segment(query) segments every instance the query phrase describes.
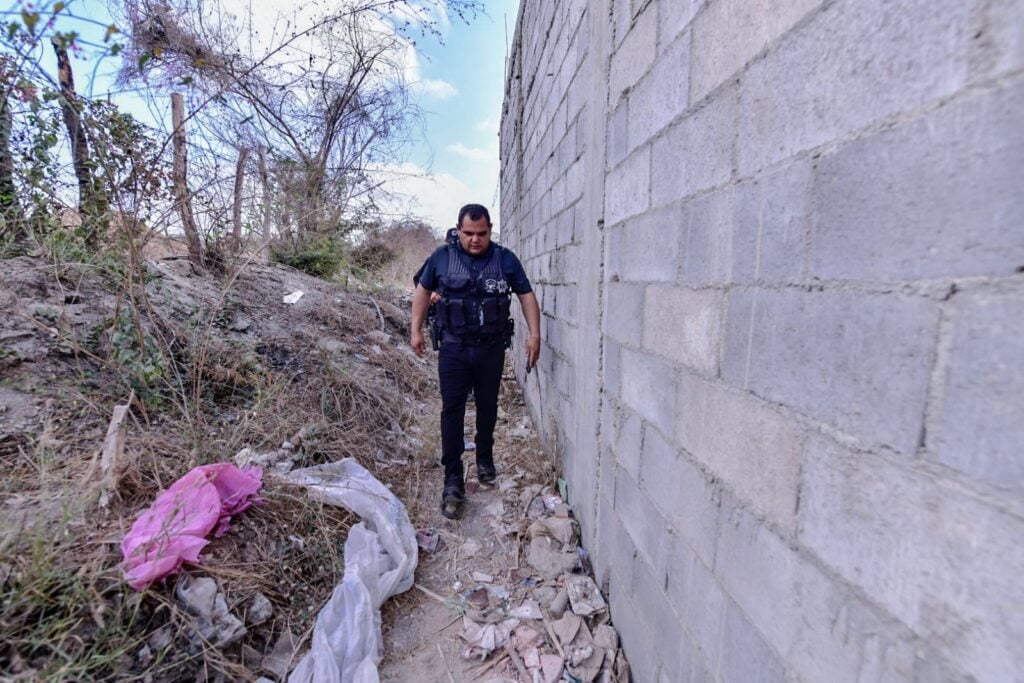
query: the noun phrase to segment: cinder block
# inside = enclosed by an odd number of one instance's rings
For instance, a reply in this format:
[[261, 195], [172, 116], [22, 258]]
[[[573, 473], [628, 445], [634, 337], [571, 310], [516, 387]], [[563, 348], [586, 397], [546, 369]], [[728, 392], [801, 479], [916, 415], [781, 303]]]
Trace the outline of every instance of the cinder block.
[[687, 108], [688, 98], [688, 80], [690, 56], [690, 33], [686, 32], [664, 50], [658, 57], [652, 69], [637, 83], [628, 96], [628, 146], [633, 149], [664, 129], [668, 123]]
[[730, 390], [721, 384], [698, 378], [688, 373], [681, 373], [679, 383], [676, 441], [734, 491], [741, 500], [749, 504], [760, 514], [787, 528], [791, 528], [794, 521], [803, 434], [799, 425], [780, 415], [755, 397]]
[[576, 285], [567, 285], [560, 288], [559, 295], [556, 301], [555, 315], [562, 320], [571, 324], [576, 324], [577, 320], [578, 296], [578, 291]]
[[684, 608], [683, 618], [688, 631], [692, 634], [696, 644], [714, 680], [719, 680], [719, 664], [721, 657], [724, 631], [726, 596], [713, 574], [699, 561], [693, 564], [690, 582], [689, 599]]
[[930, 425], [928, 449], [935, 461], [965, 472], [979, 480], [1000, 488], [1024, 491], [1024, 461], [1021, 451], [1024, 440], [1024, 332], [1024, 289], [1017, 288], [1002, 292], [983, 290], [965, 292], [954, 297], [953, 325], [954, 330], [949, 362], [942, 391], [942, 409], [937, 424]]
[[604, 330], [605, 334], [622, 343], [636, 347], [640, 347], [642, 331], [643, 319], [644, 286], [618, 283], [611, 283], [606, 286], [607, 304], [604, 319]]
[[929, 642], [940, 644], [942, 654], [977, 680], [1014, 680], [1024, 659], [1019, 643], [1024, 642], [1024, 611], [1007, 607], [1024, 603], [1024, 584], [1020, 580], [1020, 568], [1024, 566], [1024, 520], [983, 503], [963, 489], [908, 467], [899, 467], [876, 455], [849, 451], [821, 437], [811, 441], [804, 467], [799, 538], [839, 574], [859, 588]]
[[733, 231], [736, 218], [735, 186], [729, 186], [697, 197], [684, 204], [683, 213], [687, 227], [686, 232], [680, 235], [684, 240], [680, 249], [681, 257], [677, 278], [680, 283], [692, 285], [703, 285], [726, 284], [732, 282], [733, 246]]
[[[663, 576], [658, 578], [664, 583], [667, 600], [677, 607], [688, 604], [689, 597], [690, 577], [693, 570], [693, 563], [700, 561], [688, 542], [677, 532], [671, 530], [666, 541], [667, 553], [665, 572]], [[678, 629], [683, 630], [682, 618]]]
[[676, 38], [690, 23], [700, 8], [705, 4], [705, 0], [658, 0], [659, 28], [658, 44], [660, 49], [663, 49], [672, 43]]
[[633, 681], [652, 680], [656, 674], [656, 654], [650, 646], [653, 637], [653, 633], [645, 618], [629, 596], [618, 594], [613, 589], [609, 601], [609, 605], [614, 625], [619, 633], [622, 647], [629, 662]]
[[650, 204], [651, 166], [651, 148], [646, 146], [637, 150], [626, 160], [607, 174], [605, 188], [605, 218], [607, 226], [612, 226], [647, 209]]
[[673, 282], [676, 277], [678, 256], [687, 225], [684, 221], [684, 214], [680, 204], [673, 204], [666, 207], [648, 211], [608, 230], [607, 253], [605, 260], [606, 275], [611, 278], [617, 277], [623, 281], [644, 282]]
[[798, 162], [772, 173], [738, 185], [735, 190], [736, 213], [733, 228], [732, 253], [733, 257], [732, 280], [739, 283], [763, 282], [770, 283], [792, 283], [800, 280], [806, 251], [805, 243], [810, 226], [810, 203], [812, 168], [810, 162]]
[[752, 683], [781, 683], [787, 680], [784, 665], [772, 648], [746, 619], [739, 608], [732, 600], [726, 603], [723, 645], [721, 661], [721, 678], [725, 681], [742, 681]]
[[649, 285], [646, 290], [644, 300], [643, 347], [676, 363], [692, 369], [705, 376], [716, 376], [718, 369], [718, 352], [721, 345], [724, 295], [720, 290], [698, 290], [661, 285]]
[[985, 40], [983, 56], [978, 60], [988, 67], [983, 73], [989, 77], [1005, 75], [1024, 67], [1024, 4], [1015, 0], [996, 0], [983, 5], [983, 25], [979, 27]]
[[967, 77], [970, 2], [942, 1], [941, 12], [933, 0], [906, 0], [897, 4], [884, 0], [832, 3], [807, 22], [787, 34], [762, 59], [754, 62], [742, 76], [738, 155], [738, 170], [743, 177], [795, 154], [847, 136], [871, 124], [953, 94], [965, 86]]
[[[920, 435], [930, 370], [934, 358], [938, 321], [938, 308], [932, 301], [895, 294], [877, 295], [843, 291], [810, 292], [787, 289], [758, 291], [749, 330], [744, 334], [742, 325], [729, 321], [726, 333], [737, 338], [726, 341], [724, 365], [732, 382], [737, 381], [733, 369], [745, 363], [748, 368], [744, 385], [763, 399], [785, 404], [813, 418], [833, 425], [869, 443], [886, 445], [905, 453], [915, 452]], [[730, 307], [729, 317], [744, 315], [748, 310]]]
[[727, 295], [723, 345], [720, 362], [720, 377], [735, 388], [746, 389], [752, 350], [751, 340], [752, 324], [759, 292], [758, 288], [742, 286], [730, 288]]
[[648, 624], [653, 639], [648, 647], [654, 655], [655, 671], [660, 672], [666, 669], [678, 671], [681, 665], [679, 647], [682, 631], [681, 620], [664, 591], [664, 583], [660, 579], [664, 572], [655, 572], [638, 556], [635, 570], [636, 584], [634, 591], [634, 600], [639, 612]]
[[616, 468], [615, 499], [615, 509], [639, 556], [659, 575], [664, 571], [667, 555], [667, 525], [663, 517], [637, 483], [624, 468]]
[[744, 615], [776, 652], [785, 653], [788, 666], [800, 680], [851, 683], [863, 681], [914, 681], [915, 652], [918, 646], [911, 633], [888, 618], [879, 616], [841, 585], [830, 579], [787, 542], [775, 535], [756, 517], [742, 508], [732, 506], [729, 518], [723, 518], [715, 565], [723, 589], [730, 595]]
[[708, 566], [714, 566], [714, 556], [719, 523], [721, 501], [718, 489], [707, 480], [702, 472], [650, 425], [644, 429], [643, 446], [639, 478], [641, 486], [668, 521], [674, 533], [675, 541], [668, 564], [668, 582], [674, 582], [673, 572], [678, 571], [677, 564], [685, 561], [687, 555], [695, 553]]
[[620, 349], [619, 344], [614, 341], [609, 337], [605, 335], [602, 346], [603, 357], [602, 370], [603, 387], [606, 394], [617, 397], [621, 395], [621, 370]]
[[655, 6], [639, 16], [628, 31], [623, 42], [614, 53], [611, 58], [609, 81], [609, 103], [616, 104], [624, 93], [636, 83], [651, 66], [656, 55], [657, 39], [657, 12]]
[[699, 191], [725, 182], [732, 176], [735, 147], [737, 110], [736, 105], [737, 89], [731, 87], [721, 91], [704, 106], [676, 123], [655, 140], [652, 164], [651, 201], [654, 206], [660, 206], [689, 196]]
[[637, 352], [627, 348], [621, 348], [622, 389], [623, 400], [648, 421], [664, 433], [672, 433], [675, 420], [677, 383], [675, 370], [668, 364], [649, 355]]
[[1024, 263], [1024, 200], [1021, 195], [1021, 180], [1024, 176], [1024, 81], [1018, 85], [937, 110], [923, 119], [854, 142], [819, 160], [815, 191], [814, 233], [812, 240], [811, 274], [824, 279], [843, 278], [893, 281], [952, 276], [1011, 274]]
[[787, 31], [806, 14], [821, 5], [824, 0], [717, 0], [709, 3], [693, 22], [694, 50], [691, 90], [692, 100], [697, 103], [716, 87], [727, 80], [771, 42]]
[[611, 413], [611, 421], [604, 423], [612, 425], [612, 447], [615, 454], [617, 463], [631, 476], [635, 479], [639, 479], [641, 475], [640, 468], [642, 440], [642, 421], [633, 411], [619, 407]]

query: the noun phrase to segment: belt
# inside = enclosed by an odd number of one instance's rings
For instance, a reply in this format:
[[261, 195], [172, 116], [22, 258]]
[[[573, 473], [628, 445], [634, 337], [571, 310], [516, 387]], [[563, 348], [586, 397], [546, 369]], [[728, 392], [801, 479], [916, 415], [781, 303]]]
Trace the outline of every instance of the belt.
[[442, 342], [456, 344], [462, 346], [483, 347], [495, 345], [501, 345], [503, 342], [503, 338], [496, 335], [482, 337], [476, 336], [459, 336], [446, 331], [442, 334]]

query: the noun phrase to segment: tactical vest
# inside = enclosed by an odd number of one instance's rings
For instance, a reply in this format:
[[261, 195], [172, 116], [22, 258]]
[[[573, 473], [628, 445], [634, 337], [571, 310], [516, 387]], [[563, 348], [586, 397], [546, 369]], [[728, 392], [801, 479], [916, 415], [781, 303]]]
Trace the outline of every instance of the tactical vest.
[[490, 258], [478, 274], [474, 274], [458, 251], [458, 245], [449, 245], [447, 271], [440, 281], [441, 299], [438, 303], [438, 318], [445, 333], [470, 342], [505, 341], [511, 328], [510, 322], [511, 288], [504, 275], [502, 264], [502, 247], [493, 243]]

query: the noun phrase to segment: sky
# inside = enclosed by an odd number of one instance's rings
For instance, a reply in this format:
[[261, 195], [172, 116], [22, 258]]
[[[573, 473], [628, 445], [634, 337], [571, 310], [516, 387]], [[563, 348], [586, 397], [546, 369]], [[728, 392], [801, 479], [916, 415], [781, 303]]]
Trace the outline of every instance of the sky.
[[[504, 92], [505, 63], [517, 16], [519, 0], [482, 0], [485, 10], [467, 23], [453, 13], [438, 16], [439, 37], [414, 33], [417, 47], [409, 46], [404, 59], [407, 77], [424, 118], [398, 161], [378, 169], [392, 198], [379, 206], [387, 215], [416, 215], [438, 229], [439, 234], [456, 223], [458, 210], [464, 203], [481, 203], [489, 208], [497, 230], [501, 228], [497, 194], [499, 171], [498, 131]], [[169, 119], [169, 112], [149, 109], [129, 92], [114, 97], [119, 106], [144, 120]], [[80, 0], [69, 6], [73, 13], [104, 23], [109, 21], [103, 0]], [[116, 68], [115, 60], [108, 57], [92, 85], [94, 97], [103, 97], [113, 85], [102, 73]], [[300, 16], [309, 7], [303, 2], [274, 4], [278, 12]], [[233, 5], [257, 7], [258, 0], [221, 0], [230, 10]], [[270, 33], [271, 19], [263, 15], [265, 33]], [[88, 28], [102, 33], [102, 23]]]
[[431, 171], [431, 178], [398, 176], [391, 188], [403, 193], [414, 210], [435, 225], [445, 228], [454, 226], [459, 208], [466, 203], [481, 203], [491, 209], [492, 220], [500, 230], [500, 218], [497, 197], [499, 170], [498, 134], [504, 91], [505, 59], [515, 26], [519, 0], [485, 0], [487, 15], [479, 15], [469, 26], [452, 17], [448, 26], [443, 28], [443, 45], [432, 39], [422, 41], [418, 58], [420, 104], [425, 110], [425, 135], [410, 150], [408, 160], [397, 169], [401, 173], [421, 174]]

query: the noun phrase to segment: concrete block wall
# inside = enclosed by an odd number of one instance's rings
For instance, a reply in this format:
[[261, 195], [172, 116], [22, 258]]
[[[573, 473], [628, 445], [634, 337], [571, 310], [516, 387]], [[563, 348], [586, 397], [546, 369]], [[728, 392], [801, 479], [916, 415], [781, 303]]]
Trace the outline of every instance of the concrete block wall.
[[1024, 2], [998, 0], [522, 0], [510, 62], [502, 127], [502, 240], [520, 254], [542, 301], [544, 348], [536, 376], [517, 370], [542, 437], [558, 455], [598, 578], [609, 592], [613, 616], [638, 681], [793, 681], [1020, 680], [1024, 665], [1024, 328]]

